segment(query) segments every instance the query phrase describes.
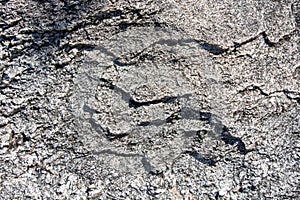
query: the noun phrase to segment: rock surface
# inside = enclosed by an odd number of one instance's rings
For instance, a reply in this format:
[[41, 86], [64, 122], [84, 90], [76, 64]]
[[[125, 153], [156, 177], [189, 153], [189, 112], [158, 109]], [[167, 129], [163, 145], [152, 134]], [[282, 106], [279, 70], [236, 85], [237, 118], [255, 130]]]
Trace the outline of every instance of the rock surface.
[[300, 194], [299, 144], [300, 118], [299, 110], [300, 96], [300, 58], [299, 54], [300, 6], [298, 0], [236, 1], [189, 0], [185, 1], [169, 0], [165, 1], [151, 0], [142, 1], [32, 0], [0, 0], [0, 138], [0, 199], [257, 199], [296, 199]]

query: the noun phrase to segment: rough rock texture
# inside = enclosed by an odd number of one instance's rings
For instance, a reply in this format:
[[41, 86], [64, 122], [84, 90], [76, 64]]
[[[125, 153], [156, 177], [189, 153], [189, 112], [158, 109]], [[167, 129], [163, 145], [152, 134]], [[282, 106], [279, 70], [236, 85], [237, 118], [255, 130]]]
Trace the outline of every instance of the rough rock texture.
[[300, 195], [299, 143], [300, 119], [300, 58], [299, 54], [300, 4], [297, 0], [235, 1], [190, 0], [184, 1], [171, 0], [163, 1], [154, 0], [136, 1], [52, 0], [0, 0], [0, 137], [0, 199], [266, 199], [297, 199]]

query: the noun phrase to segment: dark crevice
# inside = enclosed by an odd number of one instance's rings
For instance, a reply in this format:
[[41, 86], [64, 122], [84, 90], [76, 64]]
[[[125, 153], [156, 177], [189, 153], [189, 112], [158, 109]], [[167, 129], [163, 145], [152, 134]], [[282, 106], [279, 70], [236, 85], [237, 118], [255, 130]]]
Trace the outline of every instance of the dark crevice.
[[129, 135], [128, 133], [112, 134], [114, 133], [112, 133], [107, 129], [105, 132], [105, 134], [106, 138], [110, 141], [118, 140], [123, 138]]
[[92, 129], [94, 129], [97, 133], [101, 135], [104, 134], [106, 138], [108, 141], [112, 141], [120, 139], [125, 137], [129, 134], [127, 133], [116, 134], [109, 132], [111, 131], [107, 128], [103, 128], [100, 124], [97, 123], [95, 119], [90, 118], [88, 122], [91, 124]]
[[167, 96], [160, 99], [155, 99], [153, 100], [140, 102], [133, 99], [130, 94], [131, 93], [127, 92], [121, 88], [113, 84], [113, 82], [103, 78], [101, 78], [98, 80], [106, 84], [104, 86], [109, 88], [120, 94], [123, 100], [128, 103], [129, 107], [132, 108], [138, 108], [142, 106], [147, 106], [155, 104], [164, 103], [171, 103], [181, 98], [187, 98], [191, 95], [190, 94], [186, 94], [181, 96]]
[[280, 38], [279, 38], [278, 42], [272, 42], [269, 38], [266, 32], [264, 31], [255, 36], [251, 37], [248, 39], [240, 43], [236, 43], [234, 44], [232, 52], [238, 51], [237, 50], [237, 49], [244, 45], [245, 45], [254, 41], [260, 37], [261, 35], [263, 39], [265, 44], [269, 47], [274, 47], [280, 45], [285, 41], [286, 41], [290, 40], [291, 36], [296, 33], [296, 30], [292, 31], [292, 32], [285, 35]]
[[100, 112], [94, 109], [89, 107], [88, 105], [84, 103], [83, 107], [83, 111], [86, 112], [90, 113], [92, 115], [97, 113], [101, 113]]
[[89, 107], [88, 105], [84, 104], [83, 109], [83, 111], [88, 113], [90, 114], [90, 118], [88, 120], [93, 130], [94, 130], [99, 134], [101, 135], [104, 134], [107, 140], [112, 141], [119, 139], [120, 139], [127, 136], [128, 134], [129, 133], [125, 133], [117, 134], [111, 133], [111, 132], [108, 128], [104, 128], [99, 124], [97, 123], [95, 119], [91, 118], [93, 117], [93, 114], [100, 113], [100, 112], [94, 109]]
[[253, 91], [258, 90], [259, 91], [261, 95], [265, 96], [269, 96], [270, 95], [266, 93], [258, 86], [253, 85], [249, 86], [242, 90], [238, 91], [238, 93], [243, 93], [247, 91]]
[[66, 66], [70, 64], [68, 63], [55, 63], [54, 65], [55, 69], [62, 69]]
[[227, 133], [228, 134], [222, 134], [221, 139], [223, 141], [227, 144], [234, 145], [236, 143], [237, 143], [237, 147], [240, 153], [245, 155], [246, 154], [252, 151], [254, 151], [254, 149], [246, 149], [244, 142], [239, 138], [237, 137], [235, 137]]
[[179, 116], [180, 111], [176, 111], [178, 112], [172, 113], [167, 119], [166, 117], [166, 121], [165, 119], [166, 123], [175, 123], [173, 122], [181, 119], [180, 114]]
[[143, 106], [147, 106], [155, 104], [164, 103], [169, 103], [173, 102], [178, 98], [176, 97], [172, 97], [166, 96], [168, 97], [164, 97], [160, 99], [151, 100], [151, 101], [140, 102], [136, 101], [132, 98], [130, 98], [129, 103], [129, 107], [137, 108]]
[[295, 92], [286, 90], [283, 90], [283, 92], [288, 99], [292, 100], [296, 100], [299, 105], [300, 103], [300, 93], [299, 92]]
[[229, 133], [229, 129], [224, 125], [223, 126], [222, 122], [215, 116], [210, 119], [209, 124], [210, 124], [212, 128], [212, 132], [224, 142], [225, 142], [225, 144], [233, 145], [237, 144], [238, 151], [242, 154], [244, 155], [252, 151], [254, 151], [254, 149], [246, 149], [245, 143], [243, 142], [241, 138], [233, 136]]
[[[147, 121], [143, 121], [145, 122], [140, 122], [140, 123], [136, 125], [140, 126], [150, 126], [151, 124], [151, 122]], [[162, 125], [164, 124], [160, 124], [158, 126]], [[162, 119], [162, 121], [163, 121], [163, 120]], [[154, 125], [155, 125], [155, 124], [154, 123]]]
[[263, 37], [265, 43], [270, 47], [274, 47], [276, 43], [271, 42], [268, 37], [266, 33], [267, 32], [262, 32], [261, 34]]
[[100, 81], [106, 85], [103, 86], [110, 88], [108, 89], [114, 90], [116, 87], [111, 80], [108, 80], [104, 78], [99, 78], [99, 82]]
[[202, 155], [195, 151], [184, 151], [183, 154], [187, 154], [193, 157], [194, 159], [203, 164], [205, 164], [209, 166], [215, 166], [217, 162], [218, 161], [213, 160], [215, 159], [207, 158], [203, 157]]
[[158, 176], [162, 177], [163, 176], [163, 172], [159, 171], [150, 171], [149, 174], [154, 176]]
[[234, 47], [233, 51], [235, 51], [242, 46], [252, 42], [257, 39], [260, 35], [259, 33], [259, 35], [252, 37], [240, 43], [234, 42]]
[[215, 44], [211, 44], [206, 42], [206, 41], [201, 40], [199, 41], [198, 41], [202, 49], [206, 50], [207, 51], [212, 54], [216, 55], [220, 55], [226, 53], [228, 50], [228, 48], [225, 49]]
[[22, 132], [21, 134], [22, 136], [22, 140], [23, 144], [25, 142], [30, 142], [31, 140], [31, 138], [25, 135], [26, 134]]
[[296, 100], [299, 105], [300, 97], [300, 93], [295, 91], [283, 90], [274, 91], [269, 93], [264, 92], [259, 86], [255, 86], [251, 85], [252, 86], [249, 86], [242, 90], [239, 90], [238, 93], [243, 93], [247, 91], [253, 91], [257, 90], [259, 91], [261, 95], [265, 96], [269, 96], [273, 94], [279, 93], [283, 93], [289, 100]]

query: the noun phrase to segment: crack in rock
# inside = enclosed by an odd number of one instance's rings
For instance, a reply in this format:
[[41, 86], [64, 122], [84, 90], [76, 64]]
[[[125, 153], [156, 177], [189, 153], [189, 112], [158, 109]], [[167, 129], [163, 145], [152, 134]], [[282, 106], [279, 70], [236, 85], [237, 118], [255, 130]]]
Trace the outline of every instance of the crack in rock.
[[166, 96], [160, 99], [156, 99], [149, 101], [138, 101], [134, 100], [134, 99], [129, 92], [127, 92], [123, 89], [115, 85], [112, 81], [104, 79], [105, 78], [103, 78], [98, 79], [98, 80], [105, 83], [105, 86], [112, 90], [121, 95], [122, 99], [123, 100], [127, 103], [128, 103], [129, 108], [135, 108], [135, 109], [139, 107], [152, 105], [155, 104], [163, 103], [168, 104], [166, 103], [171, 103], [179, 99], [186, 98], [190, 97], [191, 95], [190, 94], [186, 94], [181, 96]]
[[[81, 72], [83, 76], [79, 77], [78, 82], [83, 90], [78, 93], [79, 109], [80, 113], [89, 113], [90, 117], [85, 119], [96, 133], [103, 137], [104, 145], [110, 146], [127, 147], [130, 143], [132, 149], [153, 146], [153, 142], [165, 144], [164, 149], [150, 149], [143, 158], [141, 153], [125, 154], [114, 150], [104, 151], [100, 153], [128, 157], [140, 156], [144, 171], [154, 175], [164, 171], [163, 166], [167, 167], [179, 154], [188, 154], [201, 163], [211, 167], [217, 163], [214, 159], [208, 158], [201, 153], [184, 147], [194, 138], [197, 142], [202, 143], [201, 135], [197, 132], [206, 131], [208, 136], [216, 138], [224, 142], [223, 145], [236, 145], [238, 153], [244, 155], [253, 150], [247, 149], [245, 144], [241, 138], [233, 136], [221, 119], [222, 113], [217, 111], [222, 100], [219, 89], [221, 71], [214, 59], [230, 50], [201, 40], [184, 37], [179, 33], [172, 33], [165, 30], [153, 30], [137, 28], [117, 35], [93, 50], [87, 52], [89, 59]], [[144, 61], [145, 56], [152, 48], [157, 50], [155, 56], [170, 56], [166, 60], [148, 58]], [[204, 109], [201, 102], [188, 103], [193, 100], [197, 101], [208, 97], [207, 93], [212, 94], [209, 100], [212, 105]], [[178, 58], [182, 58], [183, 65], [169, 62]], [[162, 136], [164, 140], [156, 140]], [[193, 79], [193, 84], [187, 76]], [[95, 115], [100, 118], [94, 120]], [[94, 108], [87, 104], [92, 103]], [[90, 148], [99, 148], [95, 146]]]
[[272, 92], [266, 93], [268, 92], [264, 92], [262, 88], [256, 85], [250, 85], [243, 89], [238, 91], [237, 93], [239, 94], [242, 93], [249, 91], [259, 91], [260, 94], [266, 97], [268, 97], [274, 94], [281, 93], [282, 93], [290, 100], [296, 100], [296, 101], [299, 105], [300, 99], [300, 93], [296, 91], [292, 91], [284, 89], [282, 90], [277, 90]]
[[275, 47], [281, 45], [282, 45], [283, 42], [290, 40], [291, 36], [297, 33], [297, 31], [295, 30], [285, 35], [278, 39], [278, 42], [274, 42], [270, 41], [270, 40], [266, 32], [267, 31], [263, 31], [258, 34], [255, 36], [248, 39], [244, 41], [239, 43], [235, 42], [234, 46], [232, 48], [234, 49], [229, 52], [235, 52], [239, 48], [242, 46], [252, 42], [256, 40], [257, 40], [261, 35], [263, 39], [265, 44], [269, 47]]

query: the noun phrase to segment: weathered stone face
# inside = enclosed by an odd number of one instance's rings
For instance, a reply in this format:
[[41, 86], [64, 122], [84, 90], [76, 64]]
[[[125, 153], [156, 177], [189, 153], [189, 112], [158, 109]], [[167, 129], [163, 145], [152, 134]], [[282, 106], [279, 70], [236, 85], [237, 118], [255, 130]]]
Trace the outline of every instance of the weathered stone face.
[[299, 4], [297, 0], [236, 1], [232, 0], [169, 0], [165, 1], [153, 0], [138, 1], [54, 0], [0, 0], [0, 199], [154, 199], [296, 199], [299, 195], [299, 105], [300, 101], [299, 80]]

